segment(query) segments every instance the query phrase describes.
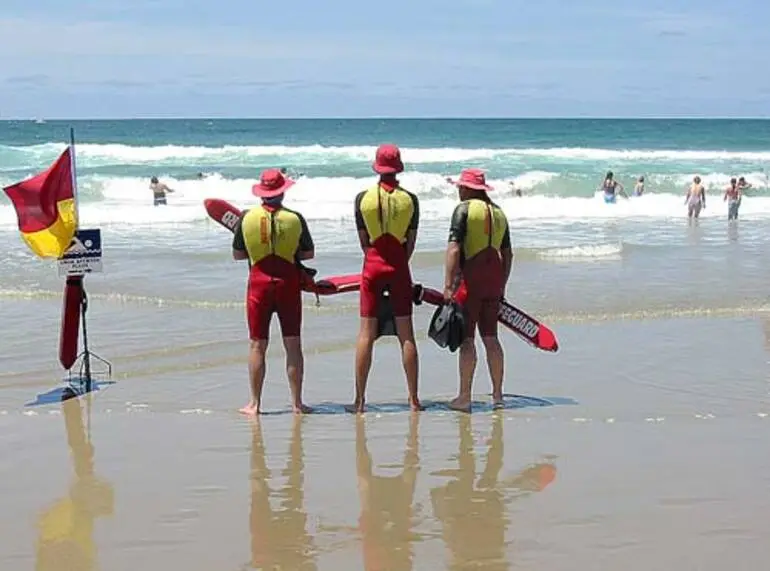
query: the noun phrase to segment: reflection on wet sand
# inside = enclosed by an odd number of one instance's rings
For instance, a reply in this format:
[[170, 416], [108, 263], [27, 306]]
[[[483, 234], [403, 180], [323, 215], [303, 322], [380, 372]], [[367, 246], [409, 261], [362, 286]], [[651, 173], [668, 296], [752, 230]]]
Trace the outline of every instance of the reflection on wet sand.
[[304, 509], [304, 466], [302, 436], [303, 415], [294, 415], [286, 465], [281, 474], [285, 479], [285, 485], [274, 494], [279, 501], [279, 509], [273, 510], [270, 501], [272, 492], [268, 484], [271, 477], [267, 464], [261, 425], [259, 417], [252, 421], [251, 481], [250, 530], [251, 540], [251, 567], [258, 569], [288, 569], [300, 571], [317, 569], [316, 552], [312, 539], [306, 529], [307, 515]]
[[471, 420], [471, 415], [458, 416], [459, 438], [458, 470], [443, 471], [438, 474], [454, 477], [452, 481], [431, 491], [431, 497], [435, 515], [442, 523], [442, 535], [451, 555], [450, 569], [456, 570], [473, 569], [496, 571], [510, 568], [506, 553], [505, 531], [509, 522], [506, 513], [506, 493], [519, 495], [542, 490], [555, 479], [556, 469], [552, 463], [540, 463], [529, 467], [513, 477], [499, 481], [503, 462], [503, 423], [501, 413], [496, 413], [492, 420], [492, 431], [484, 470], [476, 483], [476, 468]]
[[356, 420], [356, 464], [361, 511], [359, 523], [362, 540], [364, 567], [367, 571], [399, 571], [412, 569], [413, 543], [420, 538], [413, 530], [413, 502], [419, 465], [419, 452], [418, 426], [420, 414], [411, 413], [402, 471], [398, 476], [382, 476], [374, 474], [372, 458], [368, 450], [365, 420], [359, 416]]
[[112, 514], [114, 509], [114, 493], [111, 484], [99, 479], [94, 473], [94, 448], [85, 430], [81, 399], [72, 398], [61, 403], [68, 442], [75, 472], [75, 479], [67, 496], [57, 501], [41, 514], [38, 520], [38, 537], [36, 549], [36, 569], [40, 571], [89, 571], [97, 569], [95, 541], [93, 535], [95, 518]]

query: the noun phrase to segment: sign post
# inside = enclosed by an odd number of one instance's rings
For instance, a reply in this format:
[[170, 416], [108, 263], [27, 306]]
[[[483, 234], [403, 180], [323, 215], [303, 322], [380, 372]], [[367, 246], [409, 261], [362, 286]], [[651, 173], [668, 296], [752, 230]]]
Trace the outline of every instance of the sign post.
[[102, 263], [102, 252], [101, 233], [100, 229], [85, 229], [77, 231], [69, 248], [58, 261], [59, 277], [81, 276], [92, 273], [99, 273], [103, 272]]
[[[91, 356], [107, 365], [108, 371], [112, 369], [108, 362], [91, 353], [88, 344], [88, 335], [86, 317], [88, 306], [88, 299], [83, 283], [85, 274], [102, 273], [102, 254], [101, 233], [100, 229], [79, 229], [76, 233], [69, 248], [58, 261], [59, 276], [67, 278], [67, 287], [80, 289], [80, 295], [76, 303], [83, 334], [82, 371], [78, 380], [78, 386], [74, 386], [74, 379], [70, 378], [71, 389], [87, 393], [93, 391], [93, 382]], [[75, 351], [77, 344], [77, 337], [75, 333]], [[64, 331], [63, 335], [69, 335], [69, 331]], [[73, 358], [76, 352], [72, 352]]]

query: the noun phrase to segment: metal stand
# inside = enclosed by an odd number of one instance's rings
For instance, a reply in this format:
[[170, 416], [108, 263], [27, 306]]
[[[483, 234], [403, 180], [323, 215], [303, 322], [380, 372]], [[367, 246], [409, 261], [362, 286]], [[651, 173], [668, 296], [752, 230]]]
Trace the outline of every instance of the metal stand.
[[[70, 369], [67, 381], [70, 389], [78, 395], [86, 394], [93, 390], [94, 377], [99, 375], [110, 379], [112, 372], [112, 367], [111, 363], [95, 354], [90, 351], [88, 341], [87, 320], [88, 298], [85, 290], [83, 287], [80, 305], [81, 322], [83, 335], [83, 350], [77, 357], [81, 361], [78, 374], [73, 376], [72, 372], [76, 367], [74, 366]], [[92, 359], [95, 359], [101, 366], [94, 371]]]

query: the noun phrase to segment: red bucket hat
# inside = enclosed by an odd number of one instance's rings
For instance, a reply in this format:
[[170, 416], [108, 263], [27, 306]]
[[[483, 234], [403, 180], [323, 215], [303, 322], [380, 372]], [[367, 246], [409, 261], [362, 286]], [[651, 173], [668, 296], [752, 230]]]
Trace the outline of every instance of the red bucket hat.
[[262, 198], [272, 198], [282, 194], [296, 182], [285, 177], [279, 169], [267, 169], [261, 173], [260, 182], [252, 186], [252, 193], [256, 196]]
[[452, 183], [459, 187], [465, 187], [477, 190], [488, 192], [493, 190], [493, 187], [486, 184], [485, 173], [480, 169], [470, 168], [462, 171], [460, 175], [459, 179], [452, 181]]
[[372, 166], [374, 171], [379, 174], [395, 174], [403, 172], [404, 166], [401, 157], [400, 150], [396, 145], [388, 144], [384, 144], [379, 146], [376, 152], [375, 160]]

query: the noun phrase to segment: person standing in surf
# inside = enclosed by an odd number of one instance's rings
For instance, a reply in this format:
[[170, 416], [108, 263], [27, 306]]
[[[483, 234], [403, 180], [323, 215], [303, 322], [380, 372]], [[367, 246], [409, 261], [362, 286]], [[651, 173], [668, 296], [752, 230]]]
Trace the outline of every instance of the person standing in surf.
[[641, 175], [638, 179], [634, 189], [633, 195], [636, 197], [639, 197], [643, 195], [645, 190], [645, 177]]
[[399, 147], [384, 143], [377, 149], [373, 169], [379, 176], [377, 184], [357, 195], [353, 206], [360, 245], [364, 254], [360, 288], [360, 329], [357, 340], [355, 368], [355, 397], [353, 405], [346, 408], [351, 412], [364, 413], [366, 388], [370, 371], [374, 344], [378, 336], [384, 291], [388, 291], [396, 333], [401, 347], [402, 361], [407, 383], [409, 404], [413, 411], [422, 410], [418, 395], [418, 355], [414, 334], [412, 281], [409, 263], [415, 247], [419, 221], [419, 202], [417, 196], [402, 188], [396, 176], [404, 170]]
[[728, 202], [728, 221], [737, 220], [738, 218], [738, 213], [742, 197], [742, 189], [735, 177], [730, 179], [730, 184], [726, 187], [723, 200]]
[[616, 203], [616, 193], [619, 192], [626, 198], [628, 198], [627, 194], [625, 193], [624, 186], [618, 181], [614, 179], [614, 175], [612, 171], [608, 171], [602, 184], [599, 190], [604, 193], [604, 199], [605, 203]]
[[149, 188], [153, 191], [154, 206], [167, 205], [167, 194], [175, 192], [164, 183], [159, 182], [158, 177], [152, 176]]
[[685, 201], [688, 211], [688, 220], [698, 219], [701, 210], [706, 208], [706, 196], [705, 189], [701, 181], [701, 177], [697, 175], [693, 178], [693, 182], [686, 192]]
[[505, 293], [512, 266], [513, 256], [508, 221], [502, 209], [491, 201], [487, 193], [493, 188], [486, 184], [485, 173], [478, 169], [465, 169], [455, 183], [461, 202], [455, 209], [452, 216], [446, 253], [444, 295], [446, 301], [455, 300], [465, 308], [466, 336], [459, 349], [459, 389], [457, 397], [450, 403], [451, 408], [470, 412], [473, 378], [477, 361], [475, 333], [478, 328], [486, 353], [486, 359], [492, 383], [494, 406], [502, 406], [503, 400], [504, 353], [498, 338], [498, 314], [500, 302]]
[[314, 258], [314, 244], [305, 219], [301, 214], [283, 206], [284, 193], [294, 184], [293, 180], [285, 178], [278, 169], [268, 169], [261, 173], [260, 181], [252, 187], [253, 194], [261, 199], [260, 206], [243, 211], [235, 227], [232, 247], [233, 259], [248, 260], [250, 265], [246, 301], [247, 317], [250, 341], [249, 368], [251, 399], [239, 412], [249, 415], [261, 414], [261, 398], [266, 370], [265, 356], [268, 345], [270, 325], [273, 313], [278, 314], [286, 356], [286, 370], [291, 390], [293, 411], [297, 413], [310, 412], [310, 408], [303, 404], [302, 391], [304, 372], [304, 360], [301, 339], [302, 305], [301, 300], [301, 270], [296, 262]]
[[745, 178], [746, 177], [742, 176], [738, 178], [738, 180], [737, 185], [740, 189], [742, 193], [747, 190], [752, 188], [752, 184], [748, 183]]

